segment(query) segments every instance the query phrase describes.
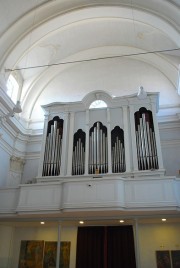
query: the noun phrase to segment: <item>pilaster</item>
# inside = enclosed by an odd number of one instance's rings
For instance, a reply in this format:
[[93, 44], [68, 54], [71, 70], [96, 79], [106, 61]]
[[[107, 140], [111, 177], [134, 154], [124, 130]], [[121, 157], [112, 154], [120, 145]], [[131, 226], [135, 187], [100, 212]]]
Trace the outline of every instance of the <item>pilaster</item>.
[[39, 163], [38, 176], [39, 177], [43, 176], [42, 175], [43, 166], [44, 158], [45, 146], [46, 142], [47, 132], [48, 123], [49, 113], [46, 113], [45, 116], [44, 124], [43, 135], [42, 142], [41, 151]]
[[67, 156], [68, 152], [68, 137], [70, 137], [66, 134], [69, 132], [69, 114], [67, 111], [65, 114], [64, 112], [64, 117], [63, 134], [63, 138], [62, 149], [61, 160], [62, 158], [61, 165], [60, 174], [61, 176], [65, 176], [67, 171], [67, 162], [68, 154]]
[[86, 142], [85, 157], [85, 175], [88, 175], [88, 167], [89, 151], [89, 110], [90, 109], [86, 110]]
[[122, 107], [123, 111], [123, 116], [124, 132], [124, 138], [125, 154], [126, 171], [126, 172], [130, 172], [131, 170], [131, 162], [130, 151], [130, 147], [131, 141], [129, 135], [129, 128], [128, 111], [128, 107], [126, 106], [124, 106]]
[[110, 110], [111, 109], [107, 108], [107, 130], [108, 134], [107, 132], [108, 140], [108, 173], [112, 173], [112, 168], [111, 153], [111, 132], [110, 117]]
[[68, 156], [67, 167], [67, 175], [69, 175], [69, 177], [72, 173], [72, 163], [73, 147], [73, 142], [74, 138], [73, 140], [74, 132], [74, 116], [75, 116], [74, 112], [71, 112], [70, 114], [69, 129], [69, 141], [68, 154], [67, 158]]
[[134, 171], [138, 171], [137, 153], [136, 146], [136, 135], [135, 130], [134, 115], [134, 106], [130, 105], [130, 119], [131, 133], [131, 137], [132, 153], [133, 169]]

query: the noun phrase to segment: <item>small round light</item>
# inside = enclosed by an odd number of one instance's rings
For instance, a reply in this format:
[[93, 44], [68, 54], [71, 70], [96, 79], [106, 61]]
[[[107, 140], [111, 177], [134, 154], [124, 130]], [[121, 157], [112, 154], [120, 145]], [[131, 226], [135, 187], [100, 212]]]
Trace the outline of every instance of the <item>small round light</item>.
[[84, 221], [79, 221], [80, 224], [84, 224]]
[[164, 222], [167, 220], [164, 218], [161, 220]]
[[42, 222], [39, 223], [42, 224], [42, 225], [46, 223], [42, 221]]
[[124, 223], [124, 220], [121, 220], [118, 222], [123, 223]]

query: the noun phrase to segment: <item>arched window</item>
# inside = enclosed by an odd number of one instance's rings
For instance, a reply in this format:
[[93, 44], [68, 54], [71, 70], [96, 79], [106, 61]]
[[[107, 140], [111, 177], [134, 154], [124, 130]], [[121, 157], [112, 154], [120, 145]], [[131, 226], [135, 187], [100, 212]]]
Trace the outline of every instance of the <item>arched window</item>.
[[103, 108], [107, 107], [107, 104], [102, 100], [94, 100], [96, 101], [92, 102], [89, 108], [90, 109], [99, 108]]
[[19, 85], [16, 79], [13, 75], [10, 75], [7, 81], [7, 93], [8, 95], [14, 103], [16, 103], [18, 98], [19, 89]]

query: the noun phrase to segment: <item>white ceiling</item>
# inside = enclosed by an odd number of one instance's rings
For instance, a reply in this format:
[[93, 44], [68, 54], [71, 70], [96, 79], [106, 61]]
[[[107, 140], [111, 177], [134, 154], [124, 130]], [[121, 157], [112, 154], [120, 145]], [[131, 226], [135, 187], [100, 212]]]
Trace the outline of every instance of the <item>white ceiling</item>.
[[176, 49], [180, 48], [180, 1], [152, 0], [118, 0], [114, 1], [106, 0], [93, 1], [79, 0], [54, 0], [50, 1], [36, 0], [15, 0], [15, 4], [10, 0], [0, 0], [0, 14], [1, 18], [0, 31], [0, 75], [1, 85], [5, 83], [10, 73], [7, 69], [13, 70], [19, 69], [11, 72], [17, 75], [20, 82], [22, 78], [22, 91], [19, 97], [22, 103], [23, 109], [21, 116], [26, 120], [37, 121], [43, 119], [43, 112], [40, 106], [53, 102], [64, 102], [81, 101], [85, 95], [92, 91], [99, 90], [104, 90], [112, 96], [121, 96], [136, 93], [141, 84], [147, 92], [160, 92], [160, 107], [159, 116], [177, 116], [178, 121], [180, 112], [180, 97], [177, 92], [178, 74], [178, 69], [180, 62], [180, 50], [144, 54], [148, 52]]

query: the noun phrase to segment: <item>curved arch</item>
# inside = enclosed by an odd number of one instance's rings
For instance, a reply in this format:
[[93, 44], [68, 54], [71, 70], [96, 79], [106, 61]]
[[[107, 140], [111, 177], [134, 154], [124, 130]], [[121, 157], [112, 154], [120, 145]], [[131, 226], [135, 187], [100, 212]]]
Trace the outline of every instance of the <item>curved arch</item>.
[[112, 97], [107, 93], [104, 91], [100, 90], [96, 90], [94, 91], [93, 91], [89, 93], [84, 97], [82, 101], [84, 104], [86, 108], [90, 108], [89, 107], [91, 104], [92, 103], [97, 100], [100, 100], [104, 101], [107, 105], [108, 108], [110, 106], [112, 101]]
[[[24, 17], [12, 26], [7, 33], [1, 38], [2, 49], [3, 47], [6, 49], [2, 50], [1, 61], [1, 67], [5, 62], [8, 57], [14, 49], [16, 44], [16, 47], [24, 42], [26, 49], [29, 50], [30, 43], [25, 43], [27, 42], [28, 34], [31, 34], [31, 39], [31, 43], [37, 42], [40, 36], [44, 36], [51, 32], [56, 30], [67, 25], [73, 24], [79, 21], [87, 20], [87, 16], [92, 19], [103, 17], [109, 18], [112, 17], [118, 17], [132, 20], [133, 22], [137, 21], [151, 25], [156, 28], [163, 32], [172, 39], [175, 44], [179, 45], [178, 41], [179, 39], [179, 34], [175, 28], [167, 21], [163, 18], [152, 13], [139, 9], [133, 9], [133, 15], [132, 12], [132, 6], [131, 7], [123, 6], [115, 6], [111, 7], [103, 6], [88, 7], [78, 8], [72, 11], [67, 12], [67, 10], [63, 12], [59, 13], [55, 13], [54, 16], [49, 18], [44, 21], [39, 21], [40, 17], [42, 19], [40, 15], [35, 25], [31, 29], [23, 27], [24, 32], [17, 30], [23, 28], [18, 26], [19, 24], [23, 25], [26, 24], [25, 21], [29, 21], [29, 17], [31, 17], [33, 13], [31, 12]], [[10, 44], [7, 48], [7, 43]], [[4, 40], [4, 46], [3, 45], [3, 38]], [[13, 65], [7, 66], [9, 67]], [[33, 32], [33, 38], [32, 36]], [[16, 52], [17, 55], [17, 49]]]
[[[34, 81], [29, 90], [29, 94], [26, 95], [22, 101], [22, 106], [25, 107], [29, 107], [29, 110], [27, 111], [28, 117], [30, 117], [34, 106], [38, 98], [43, 91], [51, 82], [56, 77], [62, 72], [70, 68], [72, 68], [82, 63], [75, 63], [77, 64], [70, 65], [54, 66], [48, 69], [47, 69]], [[168, 62], [162, 57], [158, 55], [142, 55], [140, 56], [134, 56], [130, 58], [147, 63], [161, 71], [165, 77], [169, 78], [168, 79], [175, 88], [176, 82], [176, 69], [174, 65]], [[113, 55], [113, 53], [126, 53], [133, 50], [131, 49], [133, 48], [122, 47], [98, 47], [100, 48], [95, 48], [91, 50], [84, 51], [76, 54], [77, 55], [73, 55], [65, 60], [70, 61], [80, 57], [83, 55], [89, 57], [91, 57], [91, 55], [98, 54], [99, 56], [108, 55], [106, 54]], [[142, 50], [140, 50], [134, 47], [133, 52], [142, 52]]]
[[[32, 25], [32, 19], [34, 15], [34, 11], [31, 11], [15, 23], [1, 38], [1, 44], [0, 61], [2, 69], [4, 64], [7, 68], [16, 67], [22, 58], [44, 38], [60, 30], [65, 30], [78, 24], [87, 23], [91, 20], [93, 21], [102, 20], [126, 20], [136, 24], [137, 23], [145, 24], [152, 27], [165, 35], [174, 45], [179, 46], [179, 40], [178, 23], [175, 19], [176, 8], [171, 4], [161, 2], [160, 4], [164, 6], [163, 13], [156, 12], [150, 4], [144, 3], [140, 8], [140, 4], [133, 2], [137, 5], [128, 5], [125, 1], [118, 5], [107, 6], [103, 0], [98, 3], [98, 5], [94, 4], [85, 5], [83, 0], [80, 1], [78, 6], [71, 1], [71, 4], [68, 6], [66, 1], [56, 1], [42, 5], [36, 9], [39, 13], [35, 23]], [[28, 92], [24, 92], [23, 101], [23, 105], [25, 114], [30, 118], [39, 96], [47, 86], [59, 73], [64, 71], [69, 66], [65, 66], [58, 68], [54, 67], [38, 72], [38, 76], [33, 77], [29, 84]], [[160, 71], [170, 82], [175, 88], [177, 79], [177, 65], [171, 64], [170, 59], [166, 59], [165, 55], [149, 55], [133, 56], [132, 58], [149, 64]], [[68, 55], [64, 55], [63, 60], [72, 60], [85, 55], [90, 58], [96, 50], [98, 56], [110, 55], [106, 52], [114, 54], [109, 50], [115, 47], [114, 45], [103, 47], [103, 43], [99, 43], [99, 47], [93, 47], [88, 50], [84, 47], [80, 48], [73, 53]], [[124, 47], [121, 42], [119, 52], [123, 53], [124, 51], [143, 52], [148, 50], [140, 47]], [[167, 17], [168, 8], [172, 8], [174, 15], [174, 20], [171, 14]], [[31, 42], [28, 42], [31, 35]], [[99, 51], [103, 48], [103, 52]]]

